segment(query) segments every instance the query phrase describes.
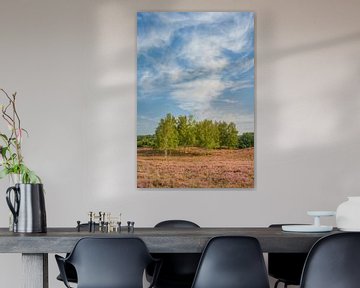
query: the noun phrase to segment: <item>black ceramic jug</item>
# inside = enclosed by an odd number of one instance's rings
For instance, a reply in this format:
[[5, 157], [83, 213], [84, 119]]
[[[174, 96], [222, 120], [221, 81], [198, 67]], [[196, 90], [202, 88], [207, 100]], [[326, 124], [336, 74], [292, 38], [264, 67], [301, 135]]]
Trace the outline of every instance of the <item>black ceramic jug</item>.
[[[6, 192], [6, 200], [9, 207], [12, 213], [14, 218], [13, 225], [13, 232], [36, 233], [47, 232], [45, 203], [44, 193], [42, 184], [15, 184], [15, 186], [9, 187]], [[12, 192], [15, 194], [11, 197]], [[11, 201], [13, 197], [13, 202]]]

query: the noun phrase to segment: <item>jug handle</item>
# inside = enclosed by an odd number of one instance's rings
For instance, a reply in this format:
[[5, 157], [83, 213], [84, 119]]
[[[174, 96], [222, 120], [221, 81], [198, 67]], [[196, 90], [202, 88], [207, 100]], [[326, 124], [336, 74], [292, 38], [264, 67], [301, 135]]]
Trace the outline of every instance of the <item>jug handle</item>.
[[[19, 211], [20, 197], [20, 193], [18, 189], [14, 186], [10, 187], [9, 187], [6, 192], [6, 200], [10, 210], [12, 213], [14, 217], [14, 223], [17, 223], [18, 219]], [[12, 204], [10, 196], [11, 196], [11, 191], [14, 191], [14, 205]]]

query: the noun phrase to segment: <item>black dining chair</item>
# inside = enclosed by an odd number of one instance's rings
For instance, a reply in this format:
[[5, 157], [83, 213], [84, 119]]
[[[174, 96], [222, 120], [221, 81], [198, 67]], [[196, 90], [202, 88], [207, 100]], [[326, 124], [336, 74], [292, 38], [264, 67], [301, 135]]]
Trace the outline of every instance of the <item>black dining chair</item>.
[[[96, 287], [107, 288], [143, 288], [143, 275], [144, 271], [149, 264], [156, 262], [159, 264], [155, 266], [154, 278], [154, 282], [160, 267], [160, 262], [152, 258], [144, 242], [138, 238], [109, 238], [105, 237], [99, 238], [89, 238], [80, 239], [68, 257], [64, 258], [58, 255], [55, 256], [61, 276], [66, 287], [70, 287], [65, 270], [65, 263], [69, 263], [74, 266], [77, 274], [77, 288], [92, 288]], [[152, 282], [149, 287], [154, 287]]]
[[[274, 283], [274, 288], [277, 288], [280, 283], [283, 283], [284, 287], [285, 288], [289, 285], [300, 285], [300, 281], [302, 272], [307, 255], [307, 253], [268, 253], [268, 275], [278, 280]], [[281, 228], [282, 225], [289, 225], [287, 224], [273, 224], [268, 227], [271, 228]]]
[[252, 237], [244, 236], [220, 236], [211, 239], [205, 248], [200, 261], [195, 277], [192, 288], [269, 288], [267, 273], [261, 248], [257, 239]]
[[[64, 264], [64, 268], [67, 279], [67, 281], [73, 283], [77, 283], [77, 274], [75, 269], [73, 265], [69, 263], [65, 262]], [[88, 230], [89, 228], [89, 224], [87, 223], [84, 223], [80, 224], [80, 229], [83, 230]], [[63, 279], [60, 273], [56, 278], [58, 280], [63, 282]], [[98, 230], [99, 228], [99, 224], [97, 223], [95, 223], [95, 229]], [[69, 253], [67, 253], [66, 256], [67, 258], [69, 255]]]
[[[196, 271], [201, 255], [200, 253], [157, 253], [152, 255], [158, 259], [161, 259], [162, 263], [161, 269], [154, 287], [159, 288], [190, 288], [192, 284]], [[168, 228], [172, 229], [181, 228], [187, 229], [188, 228], [195, 228], [193, 229], [201, 228], [196, 223], [185, 220], [166, 220], [155, 225], [155, 229], [161, 229]], [[147, 270], [147, 278], [150, 282], [152, 280], [154, 267], [151, 265]]]
[[310, 251], [304, 267], [300, 288], [356, 288], [360, 287], [360, 232], [348, 232], [329, 235], [322, 238], [316, 242]]

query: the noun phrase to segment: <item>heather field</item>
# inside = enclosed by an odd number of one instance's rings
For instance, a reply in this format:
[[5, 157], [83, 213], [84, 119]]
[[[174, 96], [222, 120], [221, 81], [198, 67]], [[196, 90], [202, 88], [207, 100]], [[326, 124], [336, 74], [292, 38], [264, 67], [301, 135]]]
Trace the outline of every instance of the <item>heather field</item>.
[[178, 149], [166, 157], [163, 152], [158, 151], [151, 148], [138, 148], [137, 153], [137, 184], [138, 188], [254, 188], [254, 148], [240, 149], [213, 149], [213, 150], [198, 148]]

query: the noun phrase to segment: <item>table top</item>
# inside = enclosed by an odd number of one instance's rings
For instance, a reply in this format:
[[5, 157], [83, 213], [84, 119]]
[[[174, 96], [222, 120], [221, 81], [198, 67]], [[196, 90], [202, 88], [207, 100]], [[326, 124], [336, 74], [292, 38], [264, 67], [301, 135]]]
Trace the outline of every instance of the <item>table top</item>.
[[150, 252], [155, 253], [201, 253], [209, 239], [216, 236], [231, 235], [251, 236], [258, 239], [262, 248], [263, 252], [292, 252], [296, 253], [303, 252], [308, 252], [314, 243], [322, 237], [330, 234], [339, 233], [338, 229], [327, 233], [305, 233], [283, 232], [280, 227], [267, 228], [263, 227], [251, 228], [230, 227], [227, 228], [135, 228], [133, 232], [128, 232], [126, 228], [119, 232], [113, 232], [109, 233], [84, 231], [78, 232], [76, 228], [48, 228], [48, 233], [29, 233], [25, 234], [9, 232], [7, 228], [0, 228], [0, 253], [61, 253], [70, 252], [79, 239], [85, 237], [139, 237], [145, 242]]

